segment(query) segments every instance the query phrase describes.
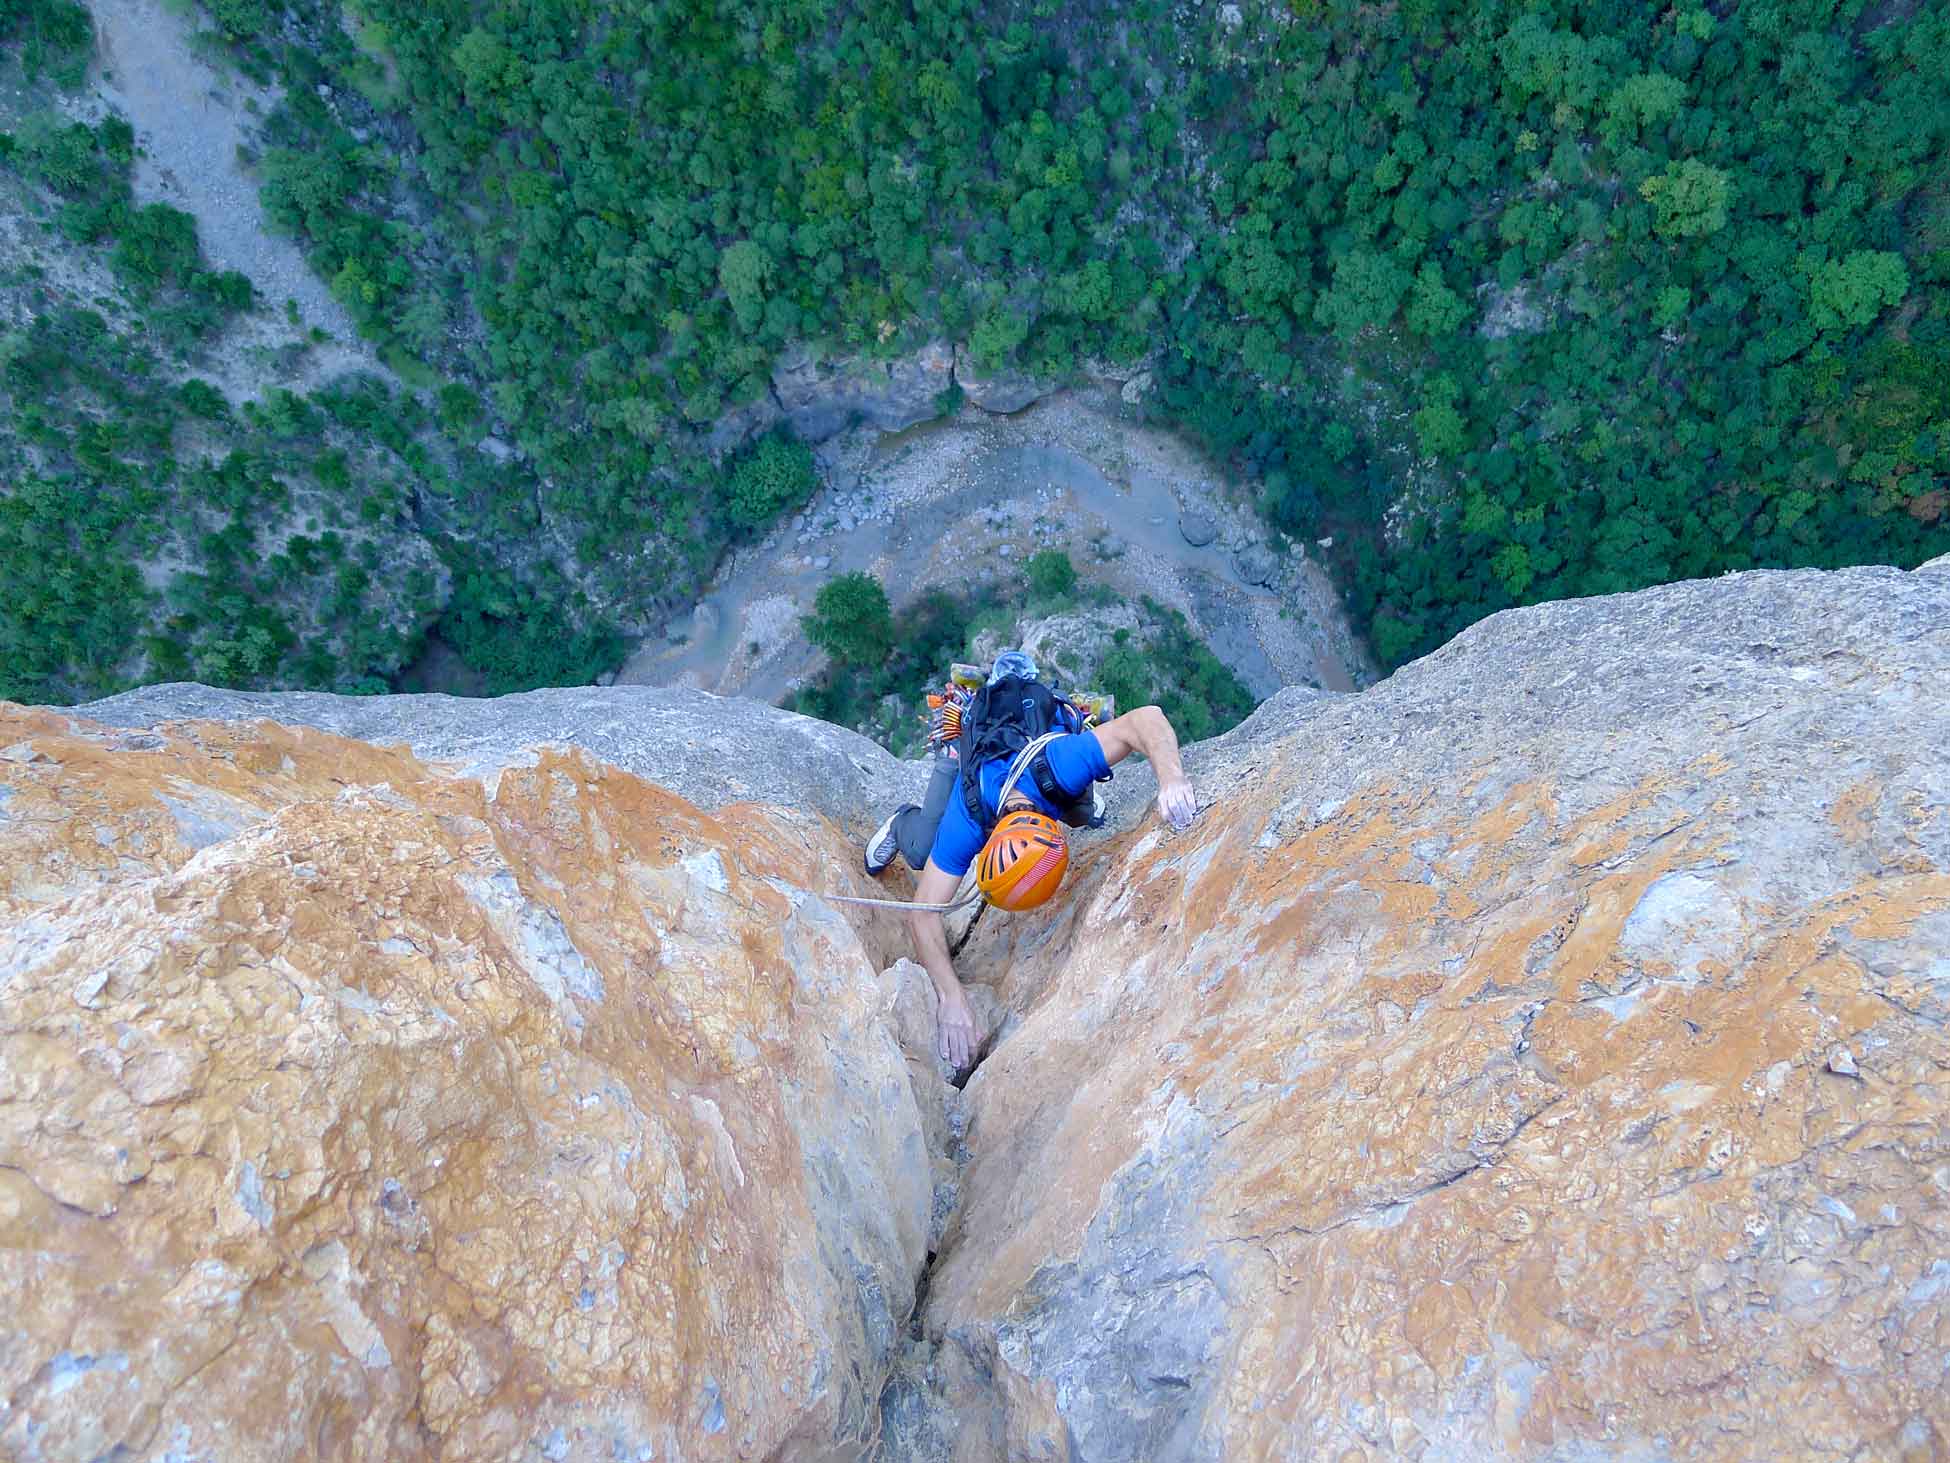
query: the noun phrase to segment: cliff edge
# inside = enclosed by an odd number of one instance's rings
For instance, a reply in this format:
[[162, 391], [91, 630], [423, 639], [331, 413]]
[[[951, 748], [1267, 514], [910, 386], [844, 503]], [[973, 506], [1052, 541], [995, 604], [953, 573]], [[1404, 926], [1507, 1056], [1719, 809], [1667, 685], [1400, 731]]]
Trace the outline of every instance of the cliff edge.
[[1114, 830], [1080, 845], [1066, 897], [1035, 915], [981, 919], [959, 958], [995, 1027], [987, 1059], [958, 1091], [929, 1055], [930, 998], [893, 917], [829, 904], [825, 895], [874, 889], [857, 871], [857, 834], [914, 776], [857, 738], [742, 702], [642, 690], [546, 692], [494, 701], [255, 696], [162, 686], [77, 711], [0, 711], [0, 1328], [0, 1453], [25, 1459], [368, 1456], [545, 1459], [1943, 1458], [1950, 1442], [1950, 559], [1918, 569], [1752, 574], [1502, 614], [1358, 697], [1288, 691], [1186, 758], [1206, 810], [1176, 837], [1147, 817], [1145, 773], [1119, 771]]

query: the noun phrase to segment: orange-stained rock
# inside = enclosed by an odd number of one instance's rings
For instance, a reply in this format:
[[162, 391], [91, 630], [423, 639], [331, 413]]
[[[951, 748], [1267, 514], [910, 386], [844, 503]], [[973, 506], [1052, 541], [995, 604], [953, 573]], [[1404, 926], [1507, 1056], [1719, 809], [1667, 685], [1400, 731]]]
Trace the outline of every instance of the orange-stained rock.
[[[1240, 731], [1187, 757], [1207, 808], [1188, 835], [1146, 825], [1084, 851], [1067, 902], [1012, 921], [985, 920], [962, 959], [968, 973], [997, 975], [1021, 1021], [973, 1077], [961, 1207], [933, 1270], [916, 1345], [884, 1398], [886, 1460], [1950, 1457], [1950, 560], [1928, 572], [1756, 575], [1501, 615], [1361, 697], [1283, 694]], [[1149, 790], [1120, 769], [1127, 808]]]
[[910, 1069], [896, 1038], [895, 984], [879, 978], [891, 919], [846, 921], [804, 888], [852, 881], [855, 855], [819, 817], [746, 805], [705, 816], [676, 796], [573, 751], [547, 750], [477, 780], [322, 732], [202, 723], [128, 732], [21, 708], [0, 708], [0, 1455], [10, 1459], [185, 1458], [711, 1459], [856, 1457], [875, 1431], [877, 1400], [926, 1255], [934, 1194], [926, 1133], [944, 1134], [946, 1086], [930, 1065]]
[[[913, 777], [843, 734], [740, 704], [542, 692], [507, 703], [249, 696], [164, 686], [105, 704], [118, 728], [13, 710], [0, 729], [0, 1456], [30, 1458], [504, 1458], [1104, 1460], [1946, 1458], [1950, 1431], [1950, 559], [1922, 569], [1752, 575], [1502, 614], [1360, 696], [1283, 692], [1243, 726], [1186, 754], [1205, 811], [1179, 836], [1148, 818], [1148, 774], [1127, 764], [1109, 791], [1121, 832], [1079, 839], [1066, 897], [1030, 915], [977, 919], [958, 959], [998, 1036], [962, 1093], [932, 1059], [933, 995], [894, 918], [817, 897], [872, 889], [831, 822], [872, 826], [866, 787]], [[169, 708], [357, 724], [465, 767], [272, 724], [146, 726]], [[613, 746], [717, 810], [537, 739]], [[761, 787], [801, 812], [734, 802]]]

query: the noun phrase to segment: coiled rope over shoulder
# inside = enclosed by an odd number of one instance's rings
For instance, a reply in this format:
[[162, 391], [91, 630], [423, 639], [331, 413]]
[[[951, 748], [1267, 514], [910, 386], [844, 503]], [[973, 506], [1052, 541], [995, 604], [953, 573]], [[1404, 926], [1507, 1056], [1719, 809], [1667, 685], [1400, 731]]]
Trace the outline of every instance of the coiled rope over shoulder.
[[[831, 895], [826, 896], [829, 901], [867, 907], [892, 908], [914, 912], [951, 913], [980, 901], [984, 896], [979, 886], [947, 903], [918, 903], [913, 901]], [[996, 799], [997, 809], [1003, 808], [1036, 754], [1067, 733], [1051, 731], [1029, 741], [1014, 758]]]

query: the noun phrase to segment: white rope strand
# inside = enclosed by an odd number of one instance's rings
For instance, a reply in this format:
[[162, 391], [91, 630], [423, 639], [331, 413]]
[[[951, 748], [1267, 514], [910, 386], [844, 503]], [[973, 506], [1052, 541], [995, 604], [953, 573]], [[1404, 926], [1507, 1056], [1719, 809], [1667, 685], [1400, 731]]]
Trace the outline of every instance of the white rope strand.
[[978, 901], [983, 897], [979, 887], [949, 903], [917, 903], [912, 901], [844, 896], [824, 896], [831, 902], [873, 907], [900, 909], [915, 912], [951, 913]]

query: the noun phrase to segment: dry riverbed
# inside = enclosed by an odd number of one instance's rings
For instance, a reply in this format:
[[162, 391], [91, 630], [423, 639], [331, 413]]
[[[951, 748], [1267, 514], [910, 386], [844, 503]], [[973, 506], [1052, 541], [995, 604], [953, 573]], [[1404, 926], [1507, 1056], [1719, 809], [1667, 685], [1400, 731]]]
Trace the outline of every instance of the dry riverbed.
[[640, 646], [618, 676], [623, 683], [690, 685], [722, 694], [776, 700], [817, 672], [821, 659], [797, 629], [819, 586], [838, 573], [861, 568], [878, 575], [897, 606], [928, 588], [1007, 577], [1029, 554], [1050, 547], [1066, 550], [1082, 576], [1133, 598], [1144, 593], [1185, 613], [1193, 629], [1262, 697], [1290, 683], [1345, 690], [1371, 681], [1374, 673], [1323, 567], [1302, 552], [1276, 553], [1255, 515], [1227, 490], [1223, 477], [1183, 440], [1137, 421], [1136, 412], [1099, 388], [1065, 391], [1006, 418], [965, 406], [957, 415], [889, 436], [860, 428], [816, 449], [823, 483], [805, 510], [729, 560], [696, 611]]

